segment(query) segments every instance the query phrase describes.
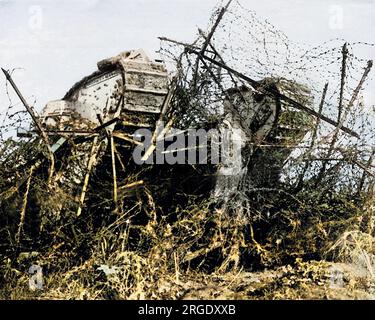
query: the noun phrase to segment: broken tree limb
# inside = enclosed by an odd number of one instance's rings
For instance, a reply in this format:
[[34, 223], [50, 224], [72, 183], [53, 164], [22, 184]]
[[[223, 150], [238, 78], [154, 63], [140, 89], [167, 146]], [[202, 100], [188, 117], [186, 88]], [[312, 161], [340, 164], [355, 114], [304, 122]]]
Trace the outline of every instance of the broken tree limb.
[[23, 96], [17, 86], [13, 80], [11, 76], [5, 69], [1, 68], [7, 79], [13, 88], [19, 98], [25, 107], [27, 111], [31, 117], [38, 131], [38, 132], [45, 141], [48, 146], [49, 144], [49, 140], [42, 127], [38, 120], [37, 116], [36, 115]]
[[20, 215], [20, 220], [17, 233], [16, 236], [16, 243], [19, 244], [21, 238], [21, 234], [22, 232], [25, 219], [27, 202], [30, 189], [31, 180], [34, 170], [34, 168], [32, 167], [29, 172], [25, 193], [23, 199], [22, 207]]
[[[338, 117], [339, 124], [335, 130], [334, 135], [330, 144], [330, 147], [327, 153], [327, 158], [330, 158], [335, 149], [335, 145], [338, 139], [338, 135], [341, 128], [342, 128], [350, 110], [354, 104], [358, 97], [359, 93], [369, 74], [371, 70], [373, 63], [370, 59], [368, 62], [363, 74], [356, 88], [355, 89], [350, 101], [344, 113], [345, 114], [341, 114], [342, 107], [343, 91], [345, 81], [345, 77], [346, 59], [347, 50], [344, 44], [343, 51], [342, 73], [340, 94], [339, 109], [339, 119]], [[327, 162], [324, 162], [318, 176], [317, 182], [321, 181], [327, 167]]]
[[152, 140], [152, 143], [146, 151], [144, 155], [141, 160], [145, 162], [146, 161], [148, 160], [155, 150], [157, 141], [160, 141], [160, 139], [164, 139], [164, 137], [168, 132], [171, 128], [175, 119], [173, 118], [169, 120], [169, 121], [167, 124], [159, 134], [160, 128], [161, 130], [161, 124], [158, 128], [158, 130], [155, 130], [154, 133]]
[[[320, 103], [318, 113], [321, 114], [323, 113], [323, 108], [324, 106], [329, 84], [327, 82], [324, 87]], [[316, 141], [315, 141], [318, 135], [318, 131], [321, 120], [322, 119], [318, 118], [317, 119], [313, 134], [312, 139], [311, 147], [314, 147]]]
[[[104, 122], [102, 116], [99, 114], [97, 114], [97, 118], [100, 124], [100, 126], [103, 126]], [[107, 129], [105, 128], [107, 127], [102, 128], [105, 129], [105, 134], [108, 140], [110, 140], [110, 138], [111, 138], [109, 133]], [[109, 142], [110, 144], [110, 141]]]
[[361, 79], [356, 89], [355, 90], [351, 100], [349, 104], [349, 106], [352, 106], [357, 98], [361, 89], [369, 74], [373, 66], [373, 60], [369, 60], [367, 63], [367, 67], [366, 67]]
[[54, 153], [60, 149], [63, 144], [67, 141], [67, 139], [63, 137], [61, 137], [58, 141], [51, 146], [51, 149], [53, 153]]
[[134, 188], [139, 186], [144, 185], [144, 181], [142, 180], [140, 181], [134, 182], [120, 187], [119, 190], [124, 191], [124, 190]]
[[[209, 41], [209, 46], [213, 52], [216, 57], [219, 58], [222, 63], [225, 64], [225, 62], [223, 58], [220, 54], [216, 49], [213, 44]], [[237, 84], [235, 79], [231, 73], [229, 73], [229, 75], [233, 83], [235, 84], [236, 88], [238, 88]], [[208, 39], [205, 35], [203, 31], [204, 30], [198, 29], [199, 34], [207, 40]], [[242, 97], [242, 92], [241, 95]]]
[[105, 129], [109, 126], [116, 123], [121, 120], [119, 118], [115, 118], [111, 120], [110, 120], [107, 122], [102, 124], [93, 130], [96, 132], [99, 132], [104, 129]]
[[111, 157], [112, 166], [113, 182], [113, 200], [116, 207], [116, 212], [118, 212], [118, 197], [117, 178], [116, 164], [115, 151], [114, 140], [113, 135], [110, 135], [110, 139]]
[[[341, 82], [339, 112], [339, 119], [338, 117], [339, 124], [334, 134], [331, 145], [333, 148], [338, 139], [338, 134], [341, 128], [346, 120], [349, 113], [355, 102], [358, 98], [358, 96], [370, 72], [373, 65], [373, 61], [371, 60], [367, 62], [367, 66], [364, 68], [364, 72], [356, 88], [355, 89], [347, 107], [345, 109], [344, 114], [342, 114], [343, 106], [342, 107], [343, 91], [343, 86], [345, 82], [346, 73], [344, 69], [343, 72]], [[347, 50], [344, 46], [343, 53], [343, 67], [346, 68], [346, 62], [345, 54], [347, 54]]]
[[119, 118], [115, 118], [105, 123], [103, 123], [99, 126], [95, 128], [92, 130], [46, 130], [45, 133], [49, 134], [47, 135], [64, 134], [79, 134], [94, 135], [111, 125], [117, 123], [119, 120]]
[[205, 41], [203, 45], [200, 53], [203, 54], [204, 54], [206, 50], [210, 43], [213, 36], [216, 31], [216, 30], [224, 16], [233, 0], [229, 0], [229, 1], [226, 6], [221, 9], [217, 18]]
[[370, 59], [367, 63], [367, 65], [364, 70], [364, 72], [356, 88], [355, 89], [347, 108], [346, 113], [344, 117], [344, 119], [346, 118], [347, 114], [349, 111], [353, 106], [355, 102], [358, 98], [360, 92], [373, 66], [373, 61], [371, 60]]
[[[213, 37], [216, 30], [224, 16], [224, 15], [228, 9], [232, 1], [233, 0], [229, 0], [229, 1], [226, 6], [221, 9], [215, 22], [212, 27], [207, 36], [204, 35], [203, 37], [205, 40], [200, 51], [201, 54], [205, 54], [205, 53], [207, 49], [210, 44], [212, 37]], [[196, 61], [193, 74], [194, 74], [193, 78], [194, 88], [196, 88], [196, 86], [198, 74], [200, 60], [199, 57]]]
[[[1, 194], [0, 195], [2, 198], [3, 196], [5, 200], [11, 197], [14, 193], [18, 191], [21, 186], [28, 180], [28, 175], [20, 179], [20, 180], [15, 187], [5, 193]], [[53, 153], [57, 152], [61, 147], [61, 146], [68, 140], [62, 137], [56, 143], [52, 145], [51, 149]], [[34, 171], [38, 169], [43, 162], [43, 160], [39, 159], [34, 163], [30, 169]]]
[[85, 130], [45, 130], [46, 134], [54, 136], [54, 135], [59, 134], [64, 134], [69, 135], [67, 134], [76, 135], [89, 135], [96, 134], [96, 132], [95, 131]]
[[114, 132], [112, 133], [113, 137], [129, 142], [136, 145], [143, 145], [143, 143], [135, 140], [130, 136], [124, 133], [120, 132]]
[[49, 178], [48, 180], [50, 185], [54, 171], [55, 161], [55, 160], [53, 152], [52, 152], [48, 136], [43, 129], [38, 119], [33, 110], [29, 105], [10, 75], [5, 69], [1, 68], [7, 79], [11, 85], [24, 106], [31, 117], [37, 129], [38, 133], [44, 142], [47, 148], [49, 154], [50, 162]]
[[88, 162], [86, 174], [84, 180], [80, 198], [79, 201], [79, 206], [77, 212], [77, 217], [78, 217], [82, 214], [82, 210], [84, 203], [88, 186], [89, 181], [91, 174], [92, 169], [97, 156], [98, 142], [98, 137], [96, 136], [93, 141], [92, 146], [90, 153], [89, 161]]

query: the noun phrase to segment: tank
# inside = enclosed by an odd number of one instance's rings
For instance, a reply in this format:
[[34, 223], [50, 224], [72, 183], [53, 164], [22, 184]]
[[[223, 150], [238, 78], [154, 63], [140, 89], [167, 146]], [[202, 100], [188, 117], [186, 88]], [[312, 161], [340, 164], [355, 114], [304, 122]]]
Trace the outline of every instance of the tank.
[[[114, 57], [98, 62], [98, 70], [74, 85], [62, 99], [48, 103], [42, 112], [41, 121], [46, 128], [51, 131], [72, 132], [76, 135], [89, 135], [104, 123], [115, 121], [106, 129], [120, 131], [133, 132], [140, 128], [154, 128], [161, 114], [169, 89], [169, 77], [165, 65], [159, 61], [151, 61], [142, 49], [123, 52]], [[224, 199], [224, 203], [240, 189], [251, 190], [252, 188], [274, 186], [278, 183], [285, 161], [293, 150], [287, 146], [299, 144], [310, 130], [313, 122], [310, 116], [282, 103], [278, 97], [245, 85], [227, 90], [223, 106], [224, 111], [223, 120], [218, 129], [224, 129], [229, 133], [232, 140], [228, 152], [234, 156], [227, 157], [227, 161], [219, 165], [215, 170], [212, 194], [214, 198]], [[267, 78], [260, 82], [261, 86], [269, 87], [308, 107], [313, 103], [309, 89], [295, 82], [278, 78]], [[86, 170], [84, 165], [89, 162], [90, 146], [85, 143], [76, 150], [82, 162], [71, 165], [67, 172], [78, 172], [76, 182], [82, 181]], [[63, 175], [67, 181], [71, 179], [67, 175]], [[73, 182], [67, 184], [74, 186]]]
[[[215, 198], [222, 199], [226, 202], [240, 190], [250, 191], [255, 188], [264, 187], [276, 187], [279, 182], [285, 162], [291, 154], [294, 146], [298, 146], [312, 128], [314, 122], [311, 116], [282, 103], [278, 97], [262, 93], [249, 86], [243, 86], [238, 88], [228, 89], [227, 98], [224, 102], [224, 120], [220, 127], [232, 132], [232, 152], [237, 155], [221, 165], [218, 170], [215, 187], [213, 194]], [[277, 78], [267, 78], [260, 82], [261, 86], [270, 88], [289, 97], [298, 102], [307, 106], [312, 106], [313, 102], [310, 90], [306, 87], [293, 81]], [[233, 108], [237, 111], [232, 112]]]
[[[49, 102], [43, 110], [40, 118], [44, 126], [49, 130], [74, 131], [78, 134], [84, 134], [106, 122], [118, 118], [121, 125], [139, 127], [152, 127], [161, 112], [164, 100], [168, 92], [169, 83], [167, 70], [162, 62], [151, 60], [142, 49], [123, 52], [117, 56], [99, 62], [97, 71], [75, 84], [69, 91], [62, 100]], [[113, 124], [108, 130], [114, 129]]]

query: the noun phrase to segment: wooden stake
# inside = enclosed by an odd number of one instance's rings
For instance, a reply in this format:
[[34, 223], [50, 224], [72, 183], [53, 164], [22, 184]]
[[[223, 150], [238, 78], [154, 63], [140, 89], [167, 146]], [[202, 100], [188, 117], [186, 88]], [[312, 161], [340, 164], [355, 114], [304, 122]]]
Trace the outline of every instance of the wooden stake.
[[7, 79], [11, 85], [24, 106], [31, 117], [37, 129], [38, 133], [47, 147], [50, 160], [50, 167], [49, 172], [48, 185], [50, 185], [54, 171], [55, 163], [55, 159], [54, 154], [51, 148], [50, 142], [48, 136], [43, 129], [42, 125], [40, 124], [38, 119], [32, 108], [29, 105], [10, 75], [5, 69], [1, 68]]
[[115, 152], [114, 139], [112, 134], [111, 133], [110, 138], [111, 157], [112, 163], [113, 182], [113, 200], [115, 204], [116, 208], [116, 212], [118, 212], [118, 195], [117, 180], [116, 163]]
[[342, 49], [342, 61], [341, 76], [340, 95], [339, 99], [338, 118], [338, 123], [340, 123], [342, 119], [343, 99], [345, 83], [346, 73], [346, 64], [348, 52], [347, 45], [347, 43], [345, 43]]
[[[310, 166], [311, 161], [307, 160], [305, 164], [304, 168], [301, 174], [300, 173], [299, 181], [296, 188], [298, 191], [302, 189], [304, 180], [306, 173]], [[316, 123], [314, 129], [310, 146], [310, 152], [314, 148], [318, 134], [318, 130], [321, 122], [320, 118], [316, 118]], [[322, 114], [328, 89], [328, 83], [326, 83], [324, 87], [322, 96], [319, 107], [319, 113]]]
[[341, 126], [343, 125], [351, 108], [352, 108], [355, 102], [358, 98], [360, 92], [363, 86], [363, 85], [366, 81], [369, 74], [371, 70], [373, 65], [373, 61], [371, 60], [367, 62], [367, 66], [365, 67], [364, 72], [357, 86], [354, 91], [350, 101], [341, 120], [340, 125]]
[[[330, 145], [330, 147], [326, 157], [329, 159], [334, 151], [335, 145], [338, 139], [338, 135], [339, 131], [343, 128], [344, 123], [350, 110], [354, 104], [357, 99], [360, 92], [372, 68], [373, 64], [372, 60], [368, 61], [367, 65], [363, 74], [356, 88], [355, 89], [350, 101], [343, 115], [342, 114], [342, 108], [343, 90], [345, 82], [345, 76], [346, 60], [347, 50], [345, 45], [343, 48], [343, 58], [342, 67], [343, 69], [342, 74], [340, 95], [338, 124]], [[327, 165], [327, 161], [325, 161], [318, 175], [317, 184], [321, 181], [325, 172]], [[367, 174], [368, 169], [364, 169]]]
[[204, 54], [215, 32], [220, 23], [233, 0], [230, 0], [225, 7], [222, 8], [215, 22], [206, 39], [203, 45], [201, 50], [201, 54]]
[[30, 188], [31, 180], [34, 169], [34, 167], [31, 167], [27, 183], [26, 188], [26, 190], [23, 199], [23, 203], [20, 215], [20, 222], [18, 227], [18, 231], [16, 235], [16, 243], [19, 244], [23, 227], [25, 218], [28, 196]]
[[82, 213], [82, 208], [84, 204], [86, 194], [90, 177], [93, 166], [97, 156], [97, 152], [98, 146], [97, 147], [98, 141], [98, 136], [96, 136], [93, 141], [89, 159], [87, 167], [87, 171], [85, 176], [82, 190], [81, 195], [79, 201], [79, 206], [77, 212], [77, 217], [79, 217]]
[[142, 161], [147, 161], [152, 154], [156, 148], [157, 141], [161, 140], [159, 139], [164, 139], [164, 137], [168, 132], [172, 126], [173, 122], [174, 122], [174, 118], [172, 118], [167, 124], [163, 130], [162, 130], [159, 135], [158, 132], [161, 128], [161, 124], [159, 122], [154, 132], [152, 139], [152, 143], [150, 147], [146, 150], [145, 154], [142, 158]]

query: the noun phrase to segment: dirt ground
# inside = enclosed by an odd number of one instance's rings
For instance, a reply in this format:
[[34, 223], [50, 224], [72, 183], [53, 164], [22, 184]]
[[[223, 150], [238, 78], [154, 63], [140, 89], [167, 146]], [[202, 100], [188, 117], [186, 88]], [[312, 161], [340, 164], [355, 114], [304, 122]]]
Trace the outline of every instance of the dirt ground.
[[[197, 280], [197, 275], [191, 276], [186, 275], [183, 279], [176, 283], [179, 288], [175, 298], [189, 300], [201, 299], [214, 300], [305, 300], [375, 300], [375, 280], [366, 269], [351, 264], [319, 262], [303, 263], [296, 269], [289, 266], [279, 268], [275, 270], [268, 270], [253, 273], [240, 271], [236, 274], [215, 275]], [[163, 289], [168, 291], [167, 286]]]

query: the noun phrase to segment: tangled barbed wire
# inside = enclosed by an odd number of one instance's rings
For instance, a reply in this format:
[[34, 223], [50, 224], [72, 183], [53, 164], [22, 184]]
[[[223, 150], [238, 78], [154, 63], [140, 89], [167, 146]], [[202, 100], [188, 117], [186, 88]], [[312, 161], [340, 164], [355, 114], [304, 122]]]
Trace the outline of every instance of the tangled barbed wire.
[[[165, 60], [174, 63], [178, 62], [182, 71], [180, 87], [185, 89], [184, 96], [177, 103], [176, 109], [180, 110], [182, 105], [186, 105], [183, 114], [193, 114], [187, 125], [197, 125], [193, 122], [203, 116], [203, 122], [211, 121], [216, 117], [217, 122], [223, 115], [223, 102], [229, 89], [252, 84], [238, 76], [237, 72], [247, 76], [258, 82], [270, 79], [279, 86], [281, 91], [297, 101], [308, 102], [314, 111], [326, 116], [337, 123], [336, 127], [320, 119], [310, 119], [310, 131], [301, 142], [297, 140], [295, 144], [289, 142], [283, 147], [295, 149], [287, 161], [287, 167], [297, 181], [293, 181], [300, 186], [304, 177], [316, 174], [320, 179], [333, 168], [337, 177], [342, 177], [345, 182], [354, 188], [354, 180], [360, 190], [363, 186], [363, 175], [370, 178], [374, 175], [372, 162], [375, 138], [373, 129], [374, 113], [364, 100], [363, 93], [374, 79], [371, 61], [357, 55], [362, 47], [374, 47], [374, 44], [358, 42], [348, 43], [340, 39], [335, 39], [316, 46], [291, 41], [288, 37], [269, 22], [258, 17], [255, 12], [244, 7], [240, 1], [233, 1], [220, 20], [220, 24], [215, 24], [222, 8], [221, 4], [215, 11], [211, 20], [209, 30], [214, 30], [213, 35], [199, 30], [198, 39], [192, 44], [186, 44], [163, 38], [161, 52]], [[197, 54], [191, 52], [205, 47], [206, 54], [223, 65], [215, 65], [212, 61], [202, 62]], [[348, 126], [359, 135], [355, 138], [336, 128]], [[284, 108], [293, 109], [293, 105], [284, 102]]]

